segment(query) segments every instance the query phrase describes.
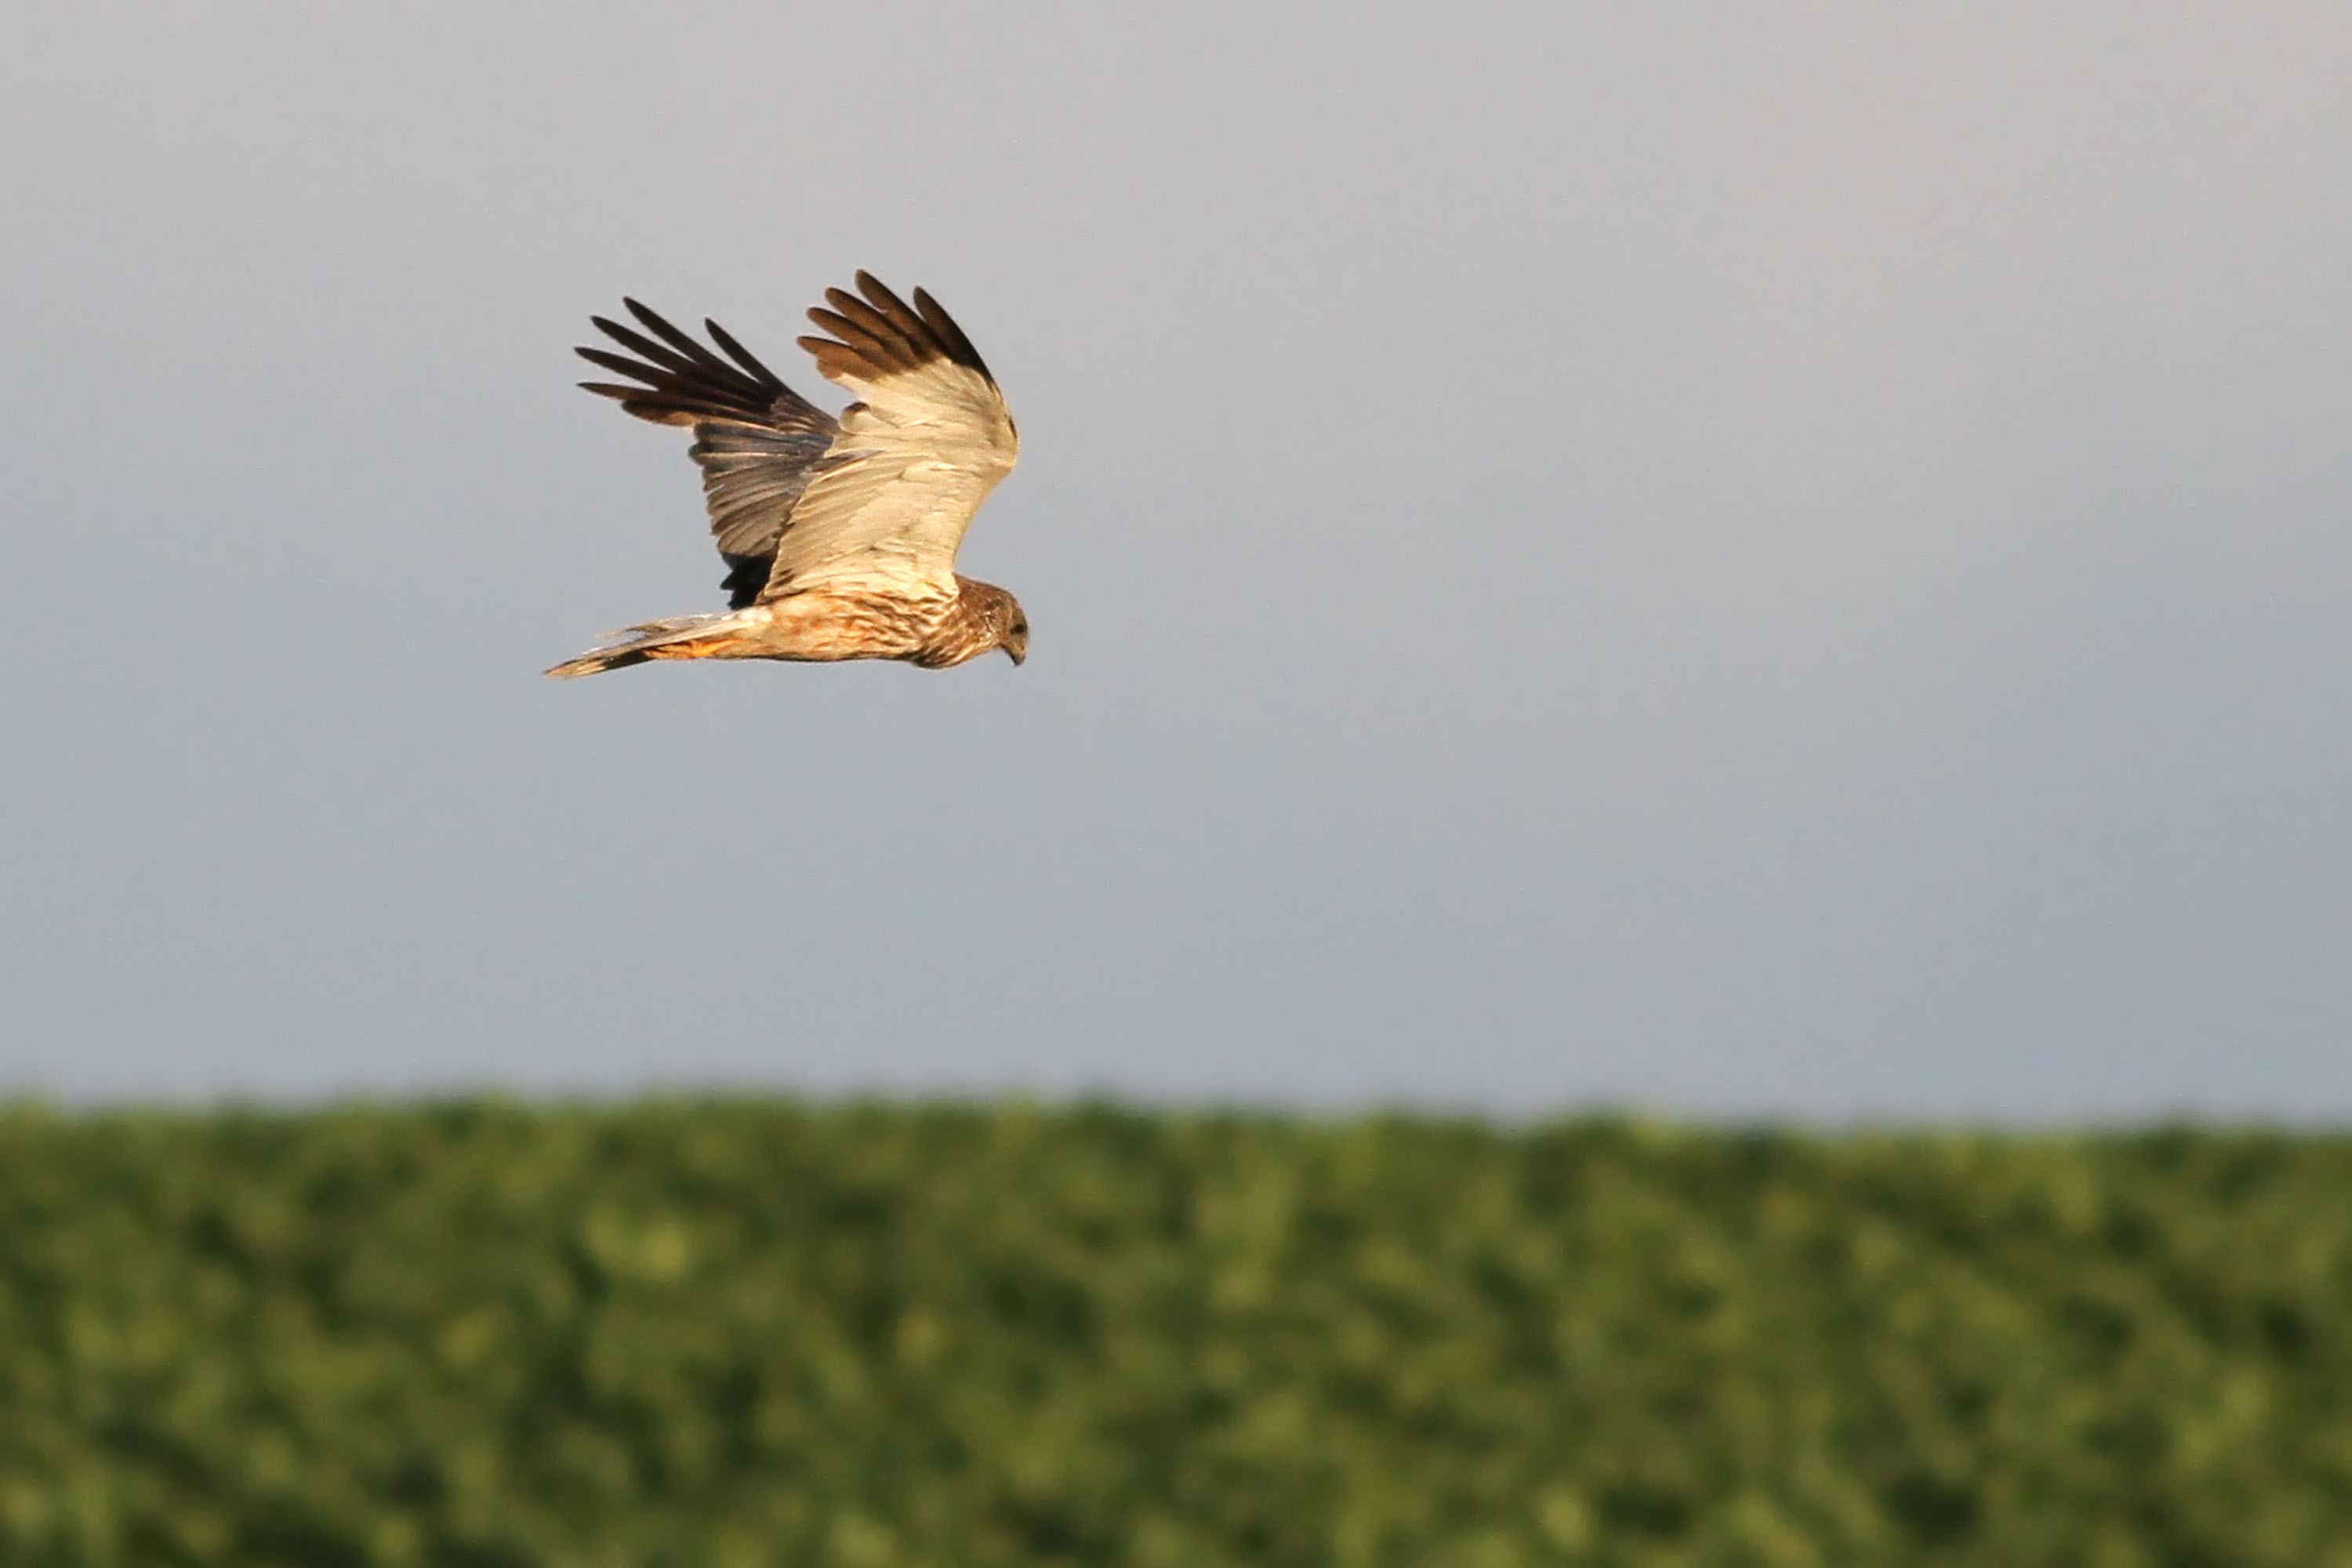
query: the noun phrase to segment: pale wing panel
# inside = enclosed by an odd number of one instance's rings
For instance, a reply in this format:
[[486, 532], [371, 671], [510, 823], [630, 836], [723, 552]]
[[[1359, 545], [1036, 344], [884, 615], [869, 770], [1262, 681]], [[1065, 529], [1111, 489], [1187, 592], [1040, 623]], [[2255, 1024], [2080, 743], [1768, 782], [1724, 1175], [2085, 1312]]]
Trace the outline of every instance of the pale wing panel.
[[959, 327], [920, 289], [911, 309], [866, 273], [856, 278], [864, 299], [837, 289], [810, 317], [834, 337], [801, 339], [824, 373], [860, 398], [842, 414], [838, 434], [793, 510], [793, 525], [780, 542], [767, 597], [819, 582], [946, 583], [968, 523], [988, 493], [1014, 464], [1018, 437], [998, 388]]

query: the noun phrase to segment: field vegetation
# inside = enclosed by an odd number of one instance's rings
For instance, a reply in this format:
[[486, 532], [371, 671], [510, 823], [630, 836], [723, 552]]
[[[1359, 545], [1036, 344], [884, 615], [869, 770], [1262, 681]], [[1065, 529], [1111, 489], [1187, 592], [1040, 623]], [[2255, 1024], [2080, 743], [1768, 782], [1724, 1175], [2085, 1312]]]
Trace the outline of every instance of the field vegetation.
[[1476, 1123], [718, 1100], [598, 1108], [471, 1103], [276, 1114], [0, 1112], [0, 1563], [33, 1568], [110, 1564], [765, 1565], [1631, 1565], [1998, 1564], [2004, 1568], [2310, 1568], [2352, 1564], [2352, 1140], [2184, 1128], [2078, 1137], [1703, 1131], [1601, 1120], [1507, 1131]]

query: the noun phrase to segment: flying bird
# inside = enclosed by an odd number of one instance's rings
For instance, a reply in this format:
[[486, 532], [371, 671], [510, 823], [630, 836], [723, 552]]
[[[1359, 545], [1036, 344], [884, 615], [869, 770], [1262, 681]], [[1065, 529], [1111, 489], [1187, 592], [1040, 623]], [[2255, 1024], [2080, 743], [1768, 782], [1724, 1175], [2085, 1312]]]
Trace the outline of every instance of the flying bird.
[[926, 291], [916, 289], [911, 307], [866, 271], [857, 272], [857, 295], [835, 288], [808, 318], [829, 335], [799, 338], [821, 373], [856, 397], [835, 418], [800, 396], [713, 321], [703, 323], [717, 353], [633, 299], [624, 302], [643, 332], [599, 316], [593, 324], [630, 354], [582, 346], [579, 355], [638, 384], [581, 383], [641, 419], [691, 428], [712, 532], [726, 566], [729, 611], [654, 621], [606, 635], [605, 645], [545, 672], [572, 678], [658, 659], [905, 660], [928, 668], [950, 668], [999, 648], [1020, 665], [1029, 645], [1026, 616], [1010, 592], [956, 574], [953, 560], [972, 516], [1016, 460], [1017, 430], [993, 378], [962, 331]]

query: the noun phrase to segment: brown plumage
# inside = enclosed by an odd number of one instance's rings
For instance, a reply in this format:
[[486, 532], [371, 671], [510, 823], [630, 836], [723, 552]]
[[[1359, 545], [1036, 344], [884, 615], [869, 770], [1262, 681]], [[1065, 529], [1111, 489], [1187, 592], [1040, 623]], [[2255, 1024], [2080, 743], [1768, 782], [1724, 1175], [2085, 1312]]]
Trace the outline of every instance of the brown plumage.
[[644, 332], [596, 316], [595, 327], [635, 357], [582, 346], [583, 358], [639, 384], [582, 383], [644, 420], [692, 427], [713, 535], [728, 568], [729, 612], [653, 622], [607, 636], [609, 644], [546, 671], [565, 679], [658, 659], [758, 658], [811, 661], [890, 658], [937, 669], [1001, 648], [1018, 665], [1026, 656], [1028, 626], [1018, 602], [1005, 590], [956, 574], [953, 557], [973, 514], [1016, 459], [1017, 433], [992, 374], [955, 321], [919, 288], [910, 306], [862, 270], [856, 295], [833, 289], [809, 318], [832, 336], [798, 339], [823, 374], [857, 396], [836, 418], [802, 399], [714, 321], [704, 324], [717, 353], [634, 300], [624, 301]]

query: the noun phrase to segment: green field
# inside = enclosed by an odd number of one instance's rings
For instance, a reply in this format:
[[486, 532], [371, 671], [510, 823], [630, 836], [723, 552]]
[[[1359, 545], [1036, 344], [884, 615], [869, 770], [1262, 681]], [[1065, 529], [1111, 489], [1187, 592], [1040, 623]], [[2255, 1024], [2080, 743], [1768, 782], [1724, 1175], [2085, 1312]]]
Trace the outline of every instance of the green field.
[[0, 1564], [1650, 1564], [2352, 1565], [2352, 1139], [2177, 1129], [2102, 1137], [1738, 1134], [1592, 1120], [1510, 1132], [1467, 1122], [709, 1101], [581, 1110], [477, 1103], [282, 1115], [0, 1113]]

